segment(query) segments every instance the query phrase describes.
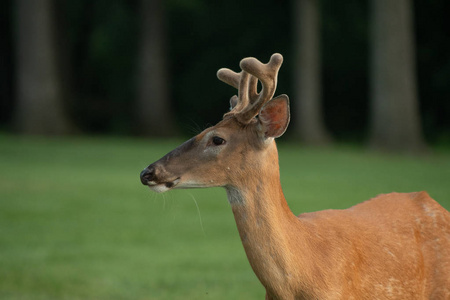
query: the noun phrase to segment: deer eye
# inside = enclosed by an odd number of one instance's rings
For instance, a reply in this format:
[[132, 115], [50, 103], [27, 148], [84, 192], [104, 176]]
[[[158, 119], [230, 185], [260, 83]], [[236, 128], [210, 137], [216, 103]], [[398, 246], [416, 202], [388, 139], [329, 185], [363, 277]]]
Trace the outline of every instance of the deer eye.
[[217, 146], [225, 144], [227, 142], [224, 139], [217, 136], [214, 136], [212, 139], [213, 144]]

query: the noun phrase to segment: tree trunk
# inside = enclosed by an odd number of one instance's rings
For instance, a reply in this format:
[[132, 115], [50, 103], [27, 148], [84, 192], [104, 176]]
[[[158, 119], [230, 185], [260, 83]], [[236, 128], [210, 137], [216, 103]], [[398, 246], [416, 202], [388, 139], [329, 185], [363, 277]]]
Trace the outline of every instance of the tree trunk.
[[175, 129], [173, 113], [171, 109], [168, 86], [168, 73], [166, 59], [167, 55], [166, 44], [166, 36], [164, 20], [164, 9], [162, 0], [141, 0], [141, 41], [139, 58], [137, 118], [138, 132], [145, 135], [161, 136], [174, 134]]
[[64, 106], [65, 98], [60, 61], [61, 56], [58, 50], [57, 27], [55, 16], [55, 8], [53, 0], [17, 0], [17, 35], [16, 45], [17, 53], [16, 57], [17, 75], [17, 98], [15, 118], [15, 124], [19, 133], [48, 135], [69, 133], [72, 129]]
[[371, 38], [372, 43], [371, 64], [371, 119], [370, 146], [377, 149], [408, 152], [419, 152], [425, 150], [425, 144], [422, 133], [418, 104], [418, 96], [416, 83], [415, 56], [415, 50], [413, 32], [413, 25], [412, 4], [410, 0], [371, 0], [372, 17]]
[[294, 2], [295, 8], [294, 42], [296, 49], [295, 53], [294, 84], [294, 96], [296, 100], [294, 107], [295, 109], [295, 131], [302, 141], [308, 144], [321, 145], [330, 143], [331, 139], [325, 127], [322, 114], [321, 91], [321, 52], [320, 17], [319, 4], [318, 0], [299, 0]]

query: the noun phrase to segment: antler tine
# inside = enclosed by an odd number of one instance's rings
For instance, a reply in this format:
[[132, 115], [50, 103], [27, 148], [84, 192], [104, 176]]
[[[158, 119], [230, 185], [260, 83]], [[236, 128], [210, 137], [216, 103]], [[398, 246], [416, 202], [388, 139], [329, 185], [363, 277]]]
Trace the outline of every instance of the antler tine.
[[249, 80], [251, 76], [249, 73], [244, 70], [243, 69], [240, 73], [241, 75], [238, 93], [239, 101], [238, 106], [239, 104], [239, 110], [244, 109], [250, 104], [249, 97]]
[[248, 123], [256, 116], [264, 105], [266, 103], [272, 99], [276, 89], [278, 72], [284, 59], [281, 54], [276, 53], [271, 56], [270, 61], [266, 64], [261, 63], [260, 61], [252, 57], [243, 59], [240, 63], [241, 69], [249, 73], [261, 81], [262, 89], [257, 99], [256, 96], [256, 82], [252, 81], [252, 90], [251, 94], [252, 102], [250, 106], [238, 116], [241, 122]]
[[239, 89], [239, 84], [241, 75], [227, 68], [222, 68], [218, 70], [217, 75], [218, 79], [236, 88], [237, 89]]
[[[222, 81], [238, 89], [238, 99], [235, 111], [241, 111], [250, 104], [249, 95], [249, 80], [252, 76], [247, 72], [243, 70], [239, 73], [237, 73], [227, 68], [221, 68], [217, 73], [217, 77]], [[256, 91], [256, 86], [255, 89]]]
[[252, 75], [251, 76], [249, 86], [249, 92], [250, 104], [253, 105], [257, 99], [259, 94], [257, 92], [257, 88], [258, 80], [259, 79]]

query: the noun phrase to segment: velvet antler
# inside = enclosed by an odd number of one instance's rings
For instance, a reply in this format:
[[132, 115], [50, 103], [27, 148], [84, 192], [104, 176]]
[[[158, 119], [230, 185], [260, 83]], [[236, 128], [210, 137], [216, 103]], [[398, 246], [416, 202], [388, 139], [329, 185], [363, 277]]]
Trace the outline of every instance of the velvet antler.
[[[278, 72], [284, 59], [281, 54], [276, 53], [271, 56], [269, 63], [264, 64], [255, 58], [250, 57], [241, 60], [240, 65], [242, 71], [238, 73], [226, 68], [220, 69], [217, 73], [217, 77], [222, 81], [238, 89], [238, 100], [236, 105], [229, 114], [233, 114], [242, 124], [248, 124], [257, 115], [265, 104], [272, 99], [276, 89]], [[258, 79], [261, 83], [262, 88], [259, 94], [257, 91], [257, 85]], [[232, 98], [230, 102], [236, 102], [236, 98]]]

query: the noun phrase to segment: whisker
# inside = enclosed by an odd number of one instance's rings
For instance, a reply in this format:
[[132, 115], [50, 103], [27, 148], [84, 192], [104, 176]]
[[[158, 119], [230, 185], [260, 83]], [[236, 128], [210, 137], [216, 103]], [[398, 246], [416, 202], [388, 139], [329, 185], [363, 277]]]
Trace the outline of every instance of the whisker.
[[201, 214], [198, 204], [194, 196], [190, 193], [187, 193], [190, 195], [194, 202], [196, 206], [198, 214], [201, 227], [202, 231], [204, 236], [206, 236], [206, 235], [203, 225]]
[[192, 119], [190, 118], [188, 125], [187, 123], [187, 128], [189, 133], [195, 135], [199, 134], [202, 130], [203, 131], [201, 126]]
[[161, 194], [161, 195], [163, 199], [163, 211], [166, 211], [166, 199], [165, 194]]
[[149, 196], [148, 196], [153, 203], [155, 206], [157, 202], [156, 203], [157, 199], [157, 194], [155, 193], [148, 193]]

